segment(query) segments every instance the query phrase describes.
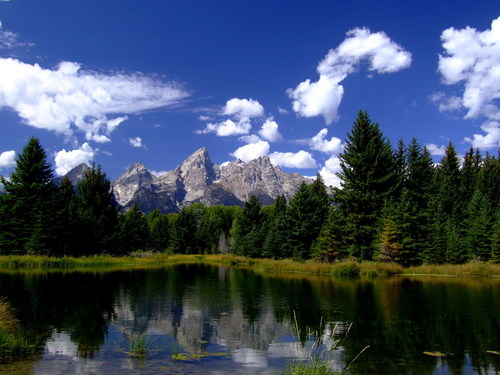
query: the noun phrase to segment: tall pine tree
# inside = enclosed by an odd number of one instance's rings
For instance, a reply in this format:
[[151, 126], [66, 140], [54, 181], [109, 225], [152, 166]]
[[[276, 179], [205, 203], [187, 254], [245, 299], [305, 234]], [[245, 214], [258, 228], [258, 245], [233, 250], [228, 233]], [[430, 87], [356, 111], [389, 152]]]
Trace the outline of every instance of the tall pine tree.
[[359, 259], [371, 259], [376, 248], [376, 224], [385, 201], [392, 193], [393, 188], [398, 185], [394, 158], [390, 144], [381, 132], [377, 123], [372, 122], [366, 111], [360, 111], [350, 134], [348, 134], [344, 152], [339, 155], [341, 162], [341, 172], [337, 175], [342, 179], [341, 188], [334, 191], [334, 200], [343, 214], [346, 218], [346, 234], [350, 243], [350, 254]]
[[4, 254], [35, 252], [33, 253], [46, 252], [51, 248], [55, 229], [51, 220], [52, 210], [56, 188], [52, 181], [53, 177], [51, 168], [46, 159], [46, 154], [37, 138], [31, 138], [17, 158], [15, 169], [9, 179], [0, 178], [7, 194], [2, 197], [0, 212], [0, 252]]

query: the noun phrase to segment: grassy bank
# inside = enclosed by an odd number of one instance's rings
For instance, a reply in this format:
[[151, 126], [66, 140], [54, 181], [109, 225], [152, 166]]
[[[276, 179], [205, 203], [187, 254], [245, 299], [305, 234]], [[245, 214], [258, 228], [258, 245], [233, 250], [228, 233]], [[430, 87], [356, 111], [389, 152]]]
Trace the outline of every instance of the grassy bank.
[[14, 357], [23, 357], [31, 355], [35, 353], [43, 342], [42, 338], [33, 337], [21, 327], [9, 303], [3, 299], [0, 299], [0, 359]]
[[43, 256], [0, 256], [0, 269], [7, 270], [19, 269], [40, 270], [94, 270], [145, 269], [162, 267], [167, 265], [197, 263], [223, 265], [254, 270], [269, 273], [300, 273], [324, 276], [358, 277], [363, 276], [372, 277], [400, 275], [430, 275], [451, 276], [500, 277], [500, 264], [473, 262], [461, 265], [424, 265], [416, 267], [404, 268], [399, 265], [392, 263], [364, 262], [345, 261], [328, 264], [311, 261], [301, 262], [289, 260], [256, 259], [226, 254], [204, 255], [172, 255], [143, 253], [133, 256], [121, 257], [101, 256], [79, 257], [64, 257], [58, 258]]

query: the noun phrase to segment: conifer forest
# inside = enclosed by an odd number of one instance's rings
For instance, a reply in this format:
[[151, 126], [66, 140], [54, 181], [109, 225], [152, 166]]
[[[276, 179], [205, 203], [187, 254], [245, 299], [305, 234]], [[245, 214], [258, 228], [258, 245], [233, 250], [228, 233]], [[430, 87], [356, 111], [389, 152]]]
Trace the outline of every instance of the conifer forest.
[[39, 254], [55, 256], [80, 256], [98, 254], [125, 255], [135, 251], [146, 251], [190, 254], [228, 252], [250, 257], [287, 258], [328, 262], [346, 259], [394, 262], [407, 266], [423, 264], [465, 263], [473, 260], [500, 262], [500, 155], [483, 154], [472, 148], [463, 155], [458, 155], [453, 145], [449, 144], [442, 159], [435, 164], [428, 150], [415, 139], [392, 146], [379, 127], [365, 111], [360, 111], [345, 141], [345, 146], [341, 156], [341, 188], [326, 187], [319, 174], [311, 184], [303, 183], [289, 201], [279, 195], [272, 205], [265, 206], [254, 196], [249, 197], [243, 207], [209, 206], [194, 204], [183, 208], [177, 213], [163, 214], [156, 210], [146, 215], [135, 206], [123, 213], [115, 201], [109, 180], [99, 166], [93, 166], [75, 187], [66, 179], [57, 184], [43, 148], [38, 139], [31, 138], [17, 158], [15, 169], [9, 178], [1, 177], [5, 193], [0, 196], [0, 254]]

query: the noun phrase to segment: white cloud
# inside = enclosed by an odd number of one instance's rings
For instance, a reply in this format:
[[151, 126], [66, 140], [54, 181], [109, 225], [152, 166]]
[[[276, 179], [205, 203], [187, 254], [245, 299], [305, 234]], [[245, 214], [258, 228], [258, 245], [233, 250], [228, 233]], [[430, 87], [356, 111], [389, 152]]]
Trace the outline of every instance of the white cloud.
[[481, 128], [487, 135], [474, 134], [472, 138], [467, 136], [464, 141], [471, 143], [472, 147], [484, 150], [496, 147], [500, 144], [500, 122], [496, 121], [489, 121], [482, 124]]
[[265, 141], [259, 140], [259, 141], [245, 145], [240, 147], [230, 155], [245, 162], [249, 162], [251, 160], [264, 156], [268, 155], [270, 148], [269, 143]]
[[338, 157], [332, 157], [326, 161], [324, 165], [319, 172], [327, 186], [340, 187], [341, 179], [336, 174], [341, 171], [340, 160]]
[[316, 168], [317, 164], [316, 162], [310, 153], [302, 150], [295, 153], [289, 152], [281, 153], [283, 152], [274, 152], [269, 155], [272, 164], [290, 168], [297, 168], [301, 169], [306, 168]]
[[289, 112], [289, 111], [283, 108], [278, 106], [278, 112], [281, 114], [288, 114]]
[[131, 146], [136, 148], [145, 147], [145, 146], [142, 142], [142, 138], [140, 137], [135, 137], [133, 138], [129, 138], [129, 142]]
[[435, 144], [428, 144], [425, 146], [431, 155], [436, 156], [441, 156], [445, 155], [446, 151], [446, 146], [443, 145], [439, 146]]
[[264, 115], [264, 109], [262, 105], [258, 101], [251, 99], [244, 99], [234, 98], [227, 101], [223, 111], [223, 115], [234, 116], [239, 119], [260, 117]]
[[463, 83], [464, 89], [461, 99], [461, 105], [467, 109], [465, 119], [479, 118], [483, 117], [488, 120], [481, 128], [488, 134], [484, 136], [475, 134], [473, 138], [467, 137], [466, 140], [479, 145], [492, 147], [498, 146], [498, 127], [491, 125], [491, 121], [500, 121], [500, 109], [497, 104], [500, 97], [500, 16], [491, 23], [491, 29], [480, 31], [470, 27], [462, 29], [449, 28], [443, 31], [441, 37], [444, 53], [439, 56], [438, 70], [442, 75], [444, 83], [448, 85]]
[[259, 132], [259, 135], [269, 142], [276, 142], [282, 140], [282, 137], [278, 129], [278, 125], [275, 120], [269, 119], [263, 123], [263, 124]]
[[306, 117], [313, 117], [322, 115], [325, 120], [328, 125], [339, 118], [337, 112], [343, 96], [344, 91], [343, 86], [339, 85], [337, 79], [325, 75], [321, 75], [318, 81], [312, 83], [309, 79], [300, 83], [296, 88], [287, 90], [288, 95], [293, 101], [292, 108], [299, 116]]
[[217, 123], [208, 123], [205, 128], [206, 129], [196, 131], [197, 134], [201, 134], [216, 133], [216, 135], [220, 137], [229, 136], [248, 134], [251, 129], [251, 124], [249, 119], [244, 118], [236, 122], [230, 119]]
[[328, 131], [325, 127], [313, 137], [311, 139], [309, 143], [311, 148], [311, 149], [325, 153], [330, 154], [337, 154], [341, 152], [343, 147], [341, 143], [341, 139], [336, 137], [332, 137], [329, 141], [324, 138], [328, 135]]
[[90, 165], [90, 162], [93, 160], [95, 153], [91, 146], [87, 143], [84, 143], [79, 149], [75, 149], [70, 151], [67, 151], [64, 149], [56, 153], [55, 158], [56, 169], [55, 170], [58, 175], [62, 176], [69, 172], [73, 168], [83, 163]]
[[0, 168], [10, 168], [14, 167], [16, 163], [15, 160], [15, 155], [16, 155], [15, 151], [11, 150], [12, 151], [6, 151], [1, 153], [0, 156]]
[[340, 83], [350, 74], [356, 71], [358, 64], [367, 59], [369, 63], [369, 70], [379, 73], [392, 73], [411, 66], [411, 54], [395, 43], [383, 32], [372, 33], [366, 28], [355, 28], [347, 33], [347, 38], [335, 49], [331, 49], [322, 61], [318, 64], [317, 70], [319, 77], [318, 81], [312, 83], [309, 79], [302, 82], [294, 89], [288, 89], [287, 93], [293, 101], [293, 110], [300, 116], [306, 117], [323, 116], [328, 125], [338, 118], [338, 110], [345, 90]]
[[429, 98], [433, 103], [438, 105], [438, 108], [440, 112], [456, 111], [462, 108], [462, 98], [455, 96], [447, 96], [443, 91], [438, 91], [430, 95]]
[[44, 69], [37, 64], [32, 65], [10, 58], [0, 58], [0, 107], [10, 108], [17, 112], [26, 124], [38, 128], [52, 131], [69, 136], [73, 135], [74, 129], [83, 132], [87, 140], [106, 142], [114, 129], [128, 117], [119, 115], [133, 114], [148, 110], [179, 104], [188, 94], [180, 85], [170, 82], [164, 82], [138, 73], [130, 74], [117, 73], [108, 75], [81, 70], [79, 64], [71, 62], [62, 62], [56, 70]]

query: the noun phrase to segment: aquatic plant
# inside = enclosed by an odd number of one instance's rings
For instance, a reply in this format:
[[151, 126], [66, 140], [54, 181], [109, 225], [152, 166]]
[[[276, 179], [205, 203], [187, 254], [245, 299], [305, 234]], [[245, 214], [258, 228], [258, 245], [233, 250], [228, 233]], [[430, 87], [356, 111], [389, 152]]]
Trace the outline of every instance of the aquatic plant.
[[128, 355], [138, 357], [145, 357], [148, 352], [149, 340], [148, 338], [145, 334], [141, 333], [140, 334], [136, 334], [131, 336], [129, 342], [129, 350]]
[[[306, 361], [300, 360], [296, 360], [289, 363], [287, 369], [282, 375], [338, 375], [345, 374], [357, 359], [369, 346], [364, 347], [356, 356], [341, 372], [333, 370], [330, 363], [333, 362], [332, 352], [337, 349], [344, 341], [352, 326], [352, 322], [347, 328], [342, 339], [335, 337], [337, 331], [340, 323], [335, 323], [332, 327], [332, 323], [323, 324], [323, 320], [320, 320], [319, 330], [312, 330], [308, 328], [306, 335], [313, 343], [308, 352]], [[294, 345], [302, 345], [300, 342], [301, 333], [295, 312], [293, 310], [294, 320], [294, 333], [296, 336], [296, 341]]]

